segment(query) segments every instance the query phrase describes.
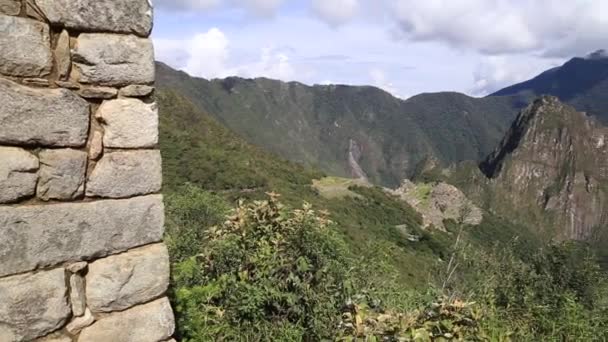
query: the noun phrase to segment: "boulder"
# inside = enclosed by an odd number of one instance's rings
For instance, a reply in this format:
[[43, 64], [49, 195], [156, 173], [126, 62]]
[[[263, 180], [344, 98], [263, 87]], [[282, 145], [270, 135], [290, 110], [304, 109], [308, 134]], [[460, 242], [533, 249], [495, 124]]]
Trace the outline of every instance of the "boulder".
[[0, 78], [0, 144], [19, 144], [64, 147], [77, 147], [82, 146], [86, 143], [88, 134], [90, 110], [89, 105], [86, 101], [67, 89], [43, 89], [26, 87], [5, 79]]
[[104, 136], [103, 143], [105, 147], [118, 148], [139, 148], [154, 147], [158, 142], [158, 109], [156, 103], [148, 104], [138, 99], [130, 98], [126, 98], [106, 101], [101, 105], [96, 113], [96, 117], [101, 120], [105, 131]]
[[36, 3], [51, 23], [56, 26], [61, 26], [80, 31], [98, 31], [122, 33], [133, 33], [142, 36], [148, 36], [152, 28], [152, 7], [149, 0], [35, 0]]
[[115, 313], [100, 319], [91, 326], [86, 328], [82, 331], [78, 340], [80, 342], [97, 342], [101, 341], [124, 342], [155, 342], [167, 340], [172, 336], [175, 326], [172, 310], [168, 298], [163, 298], [150, 303], [138, 306], [122, 312]]
[[17, 201], [26, 197], [33, 196], [35, 192], [37, 177], [36, 171], [38, 170], [39, 162], [37, 157], [23, 149], [14, 147], [0, 147], [0, 203], [7, 203]]
[[129, 197], [159, 192], [162, 185], [162, 164], [160, 151], [156, 150], [139, 150], [135, 151], [126, 151], [106, 153], [96, 165], [87, 182], [87, 196], [92, 197], [119, 198]]
[[129, 35], [121, 35], [100, 33], [88, 34], [80, 34], [73, 55], [73, 59], [80, 75], [80, 83], [108, 86], [124, 86], [130, 84], [147, 84], [153, 82], [155, 76], [154, 53], [152, 40]]
[[94, 312], [101, 312], [122, 311], [135, 305], [147, 302], [153, 299], [161, 297], [166, 291], [169, 285], [169, 257], [167, 249], [164, 244], [157, 244], [134, 250], [95, 261], [89, 265], [89, 271], [86, 277], [86, 285], [87, 305]]
[[[8, 16], [0, 14], [0, 54], [0, 73], [11, 76], [26, 77], [39, 77], [48, 75], [52, 67], [52, 54], [50, 46], [50, 39], [49, 28], [47, 24], [31, 19], [18, 17]], [[5, 5], [9, 2], [3, 1]]]
[[164, 221], [164, 209], [161, 195], [152, 195], [124, 200], [112, 200], [78, 203], [68, 203], [45, 205], [35, 205], [16, 207], [0, 207], [0, 256], [2, 260], [0, 264], [0, 277], [66, 262], [74, 262], [93, 259], [122, 252], [132, 248], [157, 242], [162, 240]]
[[64, 269], [55, 269], [55, 270], [23, 275], [14, 276], [0, 279], [0, 327], [0, 341], [6, 342], [29, 341], [46, 335], [61, 328], [70, 316], [71, 312], [67, 296], [68, 296]]
[[41, 199], [47, 201], [52, 199], [61, 200], [72, 200], [81, 197], [84, 193], [84, 187], [87, 164], [87, 153], [81, 151], [70, 149], [59, 149], [57, 150], [44, 150], [39, 154], [40, 162], [39, 182], [37, 188], [37, 196]]

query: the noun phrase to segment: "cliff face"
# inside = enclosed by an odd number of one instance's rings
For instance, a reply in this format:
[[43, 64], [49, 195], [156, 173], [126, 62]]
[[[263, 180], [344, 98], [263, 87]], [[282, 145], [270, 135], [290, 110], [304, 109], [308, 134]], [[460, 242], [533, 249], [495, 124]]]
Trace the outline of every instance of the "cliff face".
[[553, 236], [564, 239], [591, 240], [608, 225], [608, 128], [602, 126], [593, 119], [560, 102], [555, 97], [542, 97], [522, 111], [499, 146], [481, 165], [481, 169], [490, 180], [489, 187], [494, 201], [493, 205], [498, 211], [508, 207], [513, 214], [519, 213], [532, 222], [537, 223], [542, 222], [548, 228], [553, 229]]

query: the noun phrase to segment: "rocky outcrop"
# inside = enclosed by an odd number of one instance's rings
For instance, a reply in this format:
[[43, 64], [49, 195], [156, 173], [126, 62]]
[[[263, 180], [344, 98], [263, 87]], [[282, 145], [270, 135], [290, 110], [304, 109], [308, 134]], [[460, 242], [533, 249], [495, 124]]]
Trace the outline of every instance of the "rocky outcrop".
[[159, 194], [162, 183], [161, 156], [158, 147], [158, 113], [153, 95], [154, 69], [152, 41], [148, 37], [152, 27], [152, 9], [149, 0], [0, 0], [0, 342], [42, 342], [169, 341], [174, 329], [173, 313], [165, 294], [169, 283], [169, 256], [162, 240], [164, 225], [163, 197]]
[[490, 179], [489, 185], [494, 207], [516, 217], [550, 229], [558, 238], [566, 239], [588, 240], [608, 226], [608, 147], [605, 142], [608, 137], [608, 129], [591, 118], [569, 106], [563, 104], [555, 97], [541, 97], [521, 113], [496, 151], [481, 164], [481, 169]]
[[452, 220], [462, 224], [475, 225], [479, 225], [483, 218], [482, 210], [466, 197], [464, 193], [457, 188], [446, 183], [427, 183], [415, 184], [408, 180], [404, 180], [399, 188], [389, 192], [399, 197], [405, 201], [420, 213], [423, 219], [423, 224], [425, 228], [433, 227], [440, 230], [445, 230], [444, 220]]

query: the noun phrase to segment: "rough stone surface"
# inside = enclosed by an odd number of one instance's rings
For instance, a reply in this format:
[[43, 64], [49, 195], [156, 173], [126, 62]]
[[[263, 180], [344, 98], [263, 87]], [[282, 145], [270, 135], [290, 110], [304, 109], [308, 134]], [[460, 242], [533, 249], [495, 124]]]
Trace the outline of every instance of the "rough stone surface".
[[0, 14], [13, 15], [17, 15], [19, 14], [21, 9], [21, 3], [15, 0], [0, 0]]
[[90, 310], [86, 309], [85, 313], [81, 317], [77, 317], [72, 320], [66, 327], [66, 329], [70, 334], [74, 335], [80, 332], [84, 328], [89, 326], [95, 322], [95, 319]]
[[83, 88], [78, 92], [81, 97], [89, 99], [109, 99], [117, 96], [118, 90], [114, 88], [108, 87], [87, 87]]
[[105, 31], [121, 33], [133, 33], [142, 36], [148, 36], [152, 28], [152, 9], [149, 0], [36, 0], [37, 4], [47, 17], [51, 23], [66, 26], [64, 27], [86, 31]]
[[79, 273], [87, 268], [88, 264], [87, 262], [77, 262], [69, 265], [65, 268], [71, 273]]
[[72, 311], [74, 316], [81, 316], [85, 313], [86, 305], [85, 282], [84, 278], [78, 274], [70, 274], [70, 300], [72, 307]]
[[86, 285], [87, 305], [94, 312], [102, 312], [121, 311], [138, 304], [147, 302], [164, 294], [169, 284], [169, 257], [167, 249], [163, 243], [154, 245], [98, 260], [90, 264], [88, 273], [86, 277]]
[[0, 147], [0, 203], [9, 203], [27, 197], [34, 195], [36, 186], [37, 178], [36, 172], [39, 166], [38, 159], [32, 154], [21, 148], [9, 147]]
[[70, 41], [69, 33], [64, 29], [58, 37], [57, 44], [55, 50], [55, 57], [57, 70], [59, 78], [63, 80], [67, 79], [70, 73], [71, 67]]
[[156, 103], [147, 104], [140, 100], [136, 99], [118, 99], [104, 102], [97, 111], [96, 116], [101, 119], [105, 130], [103, 142], [105, 147], [120, 148], [142, 148], [155, 146], [158, 142], [158, 109]]
[[153, 46], [151, 40], [130, 35], [100, 34], [81, 34], [74, 52], [73, 57], [80, 74], [80, 82], [109, 86], [121, 86], [131, 84], [145, 84], [154, 82], [155, 71]]
[[71, 149], [61, 149], [57, 150], [45, 150], [39, 153], [40, 163], [39, 181], [37, 188], [37, 196], [46, 201], [51, 199], [64, 200], [69, 200], [78, 198], [83, 195], [87, 163], [87, 153]]
[[129, 85], [129, 86], [122, 88], [119, 93], [120, 96], [129, 97], [144, 97], [149, 95], [154, 91], [154, 87], [145, 85]]
[[173, 333], [175, 326], [172, 310], [168, 299], [164, 298], [159, 300], [124, 311], [110, 315], [99, 320], [96, 323], [82, 331], [78, 341], [81, 342], [97, 342], [101, 341], [124, 342], [156, 342], [165, 340], [170, 338]]
[[91, 197], [122, 198], [159, 192], [162, 185], [162, 165], [160, 151], [156, 150], [139, 150], [135, 151], [130, 151], [106, 153], [98, 163], [89, 178], [87, 185], [87, 196]]
[[71, 312], [67, 298], [68, 292], [65, 280], [65, 273], [63, 269], [56, 269], [52, 271], [16, 276], [0, 279], [0, 327], [0, 341], [6, 342], [21, 341], [29, 341], [38, 337], [44, 336], [60, 328], [67, 320]]
[[101, 155], [102, 155], [103, 151], [103, 134], [99, 131], [95, 131], [92, 136], [89, 152], [89, 158], [93, 160], [98, 160]]
[[48, 87], [50, 84], [50, 83], [47, 79], [39, 78], [25, 78], [27, 79], [23, 79], [23, 84], [30, 86], [44, 87]]
[[164, 220], [162, 198], [161, 194], [123, 200], [99, 201], [87, 203], [71, 203], [35, 206], [9, 207], [0, 207], [0, 261], [0, 276], [8, 275], [32, 270], [40, 267], [54, 265], [64, 262], [88, 260], [123, 251], [139, 246], [156, 242], [162, 239]]
[[11, 76], [30, 77], [36, 77], [48, 75], [52, 67], [52, 53], [50, 47], [50, 38], [48, 25], [37, 21], [25, 18], [8, 16], [0, 14], [0, 57], [0, 73]]
[[11, 81], [0, 78], [0, 143], [36, 145], [55, 146], [83, 146], [86, 142], [88, 133], [90, 110], [87, 102], [70, 91], [63, 89], [42, 89], [25, 87]]
[[72, 339], [66, 335], [61, 333], [53, 333], [42, 338], [36, 339], [35, 342], [72, 342]]

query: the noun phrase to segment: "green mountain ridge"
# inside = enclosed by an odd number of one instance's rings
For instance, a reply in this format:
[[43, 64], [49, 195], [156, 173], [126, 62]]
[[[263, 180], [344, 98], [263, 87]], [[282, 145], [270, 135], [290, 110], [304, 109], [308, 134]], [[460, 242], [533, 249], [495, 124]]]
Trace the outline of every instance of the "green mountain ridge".
[[191, 76], [157, 63], [157, 86], [161, 89], [172, 89], [191, 101], [201, 110], [211, 114], [220, 122], [250, 142], [287, 159], [310, 166], [314, 166], [330, 174], [341, 176], [353, 176], [353, 169], [349, 160], [349, 153], [353, 144], [360, 152], [357, 162], [373, 183], [395, 186], [412, 173], [420, 162], [431, 154], [445, 165], [465, 160], [480, 160], [490, 153], [508, 127], [515, 114], [512, 109], [516, 105], [510, 97], [479, 99], [456, 93], [423, 94], [404, 101], [377, 88], [336, 85], [328, 86], [308, 86], [295, 82], [286, 83], [263, 78], [253, 79], [231, 78], [209, 81]]

